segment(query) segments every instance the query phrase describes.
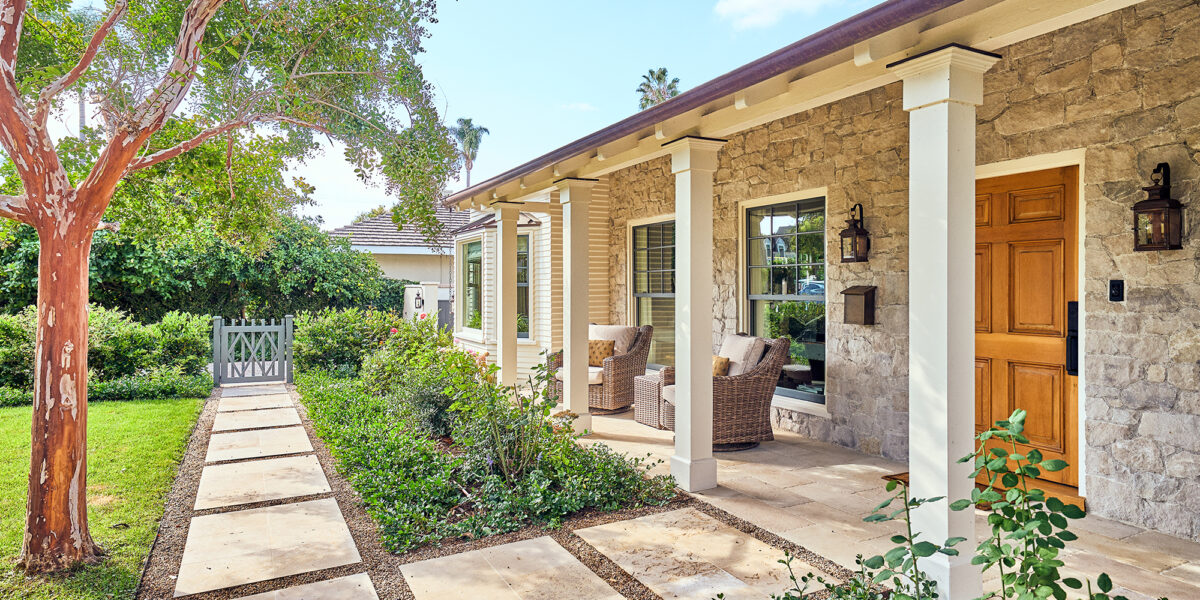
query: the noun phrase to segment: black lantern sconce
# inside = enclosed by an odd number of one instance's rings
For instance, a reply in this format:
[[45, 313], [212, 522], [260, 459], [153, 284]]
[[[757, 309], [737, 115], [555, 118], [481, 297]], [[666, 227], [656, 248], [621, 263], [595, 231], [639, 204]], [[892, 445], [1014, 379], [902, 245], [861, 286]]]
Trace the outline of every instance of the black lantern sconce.
[[845, 263], [860, 262], [867, 262], [870, 248], [870, 240], [868, 231], [863, 228], [863, 206], [859, 202], [852, 207], [849, 218], [846, 222], [848, 227], [840, 232], [841, 243], [841, 262]]
[[413, 302], [414, 309], [422, 309], [424, 306], [424, 300], [420, 289], [418, 289], [415, 294]]
[[1134, 216], [1135, 252], [1182, 249], [1183, 204], [1170, 197], [1170, 170], [1169, 163], [1158, 163], [1151, 175], [1152, 185], [1142, 189], [1148, 193], [1148, 198], [1137, 203], [1133, 207]]

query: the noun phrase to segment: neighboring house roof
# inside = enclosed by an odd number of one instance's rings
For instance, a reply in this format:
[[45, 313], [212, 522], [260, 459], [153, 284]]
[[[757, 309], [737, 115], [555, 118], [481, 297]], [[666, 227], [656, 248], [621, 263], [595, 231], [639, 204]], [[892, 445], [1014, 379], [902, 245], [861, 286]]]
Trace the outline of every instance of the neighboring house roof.
[[[495, 213], [487, 213], [457, 230], [452, 232], [455, 236], [487, 228], [496, 228], [495, 217]], [[529, 213], [520, 211], [517, 224], [518, 227], [535, 227], [541, 225], [541, 221]]]
[[429, 254], [451, 249], [454, 232], [466, 224], [469, 219], [469, 213], [439, 208], [435, 213], [443, 228], [442, 234], [431, 245], [424, 235], [410, 224], [398, 229], [390, 214], [371, 218], [332, 230], [329, 235], [349, 239], [353, 247], [379, 254]]
[[444, 200], [445, 205], [453, 206], [482, 192], [510, 182], [629, 135], [636, 134], [674, 117], [693, 111], [699, 111], [714, 102], [749, 87], [785, 73], [794, 72], [807, 64], [963, 1], [959, 0], [889, 0], [727, 73], [548, 153], [452, 195]]

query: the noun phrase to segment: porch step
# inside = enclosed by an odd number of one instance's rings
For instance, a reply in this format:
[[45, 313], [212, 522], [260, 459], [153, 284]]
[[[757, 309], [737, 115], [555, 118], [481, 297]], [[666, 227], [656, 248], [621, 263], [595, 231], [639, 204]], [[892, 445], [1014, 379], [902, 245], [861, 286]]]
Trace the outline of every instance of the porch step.
[[[1074, 505], [1086, 511], [1085, 498], [1078, 495], [1078, 488], [1054, 482], [1038, 480], [1036, 484], [1036, 489], [1042, 489], [1048, 497], [1054, 497], [1067, 504]], [[881, 478], [888, 481], [896, 480], [908, 485], [909, 481], [909, 472], [901, 472], [896, 474], [886, 475]], [[987, 485], [977, 482], [976, 487], [981, 490], [986, 489]], [[1006, 491], [1005, 487], [998, 485], [997, 490]]]

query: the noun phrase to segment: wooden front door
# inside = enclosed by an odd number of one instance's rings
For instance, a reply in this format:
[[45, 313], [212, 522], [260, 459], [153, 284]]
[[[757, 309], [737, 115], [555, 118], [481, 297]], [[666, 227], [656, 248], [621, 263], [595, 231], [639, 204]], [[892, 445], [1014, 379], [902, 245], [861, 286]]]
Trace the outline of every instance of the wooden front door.
[[1077, 486], [1077, 377], [1068, 373], [1068, 303], [1078, 301], [1077, 166], [977, 180], [976, 214], [976, 426], [979, 431], [1008, 416], [1017, 408], [1027, 410], [1026, 433], [1031, 447], [1039, 449], [1046, 458], [1060, 458], [1071, 464], [1067, 470], [1043, 475], [1046, 480]]

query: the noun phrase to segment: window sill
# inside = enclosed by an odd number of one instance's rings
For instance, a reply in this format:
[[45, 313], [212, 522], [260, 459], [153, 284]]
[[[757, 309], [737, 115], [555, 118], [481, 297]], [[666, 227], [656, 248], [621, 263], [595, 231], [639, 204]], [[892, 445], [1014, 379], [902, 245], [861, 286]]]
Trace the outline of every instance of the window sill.
[[484, 342], [482, 330], [464, 328], [455, 334], [455, 337], [461, 339], [479, 344], [483, 344]]
[[779, 395], [774, 395], [772, 401], [772, 408], [779, 408], [812, 416], [827, 419], [831, 417], [826, 405], [788, 397]]

